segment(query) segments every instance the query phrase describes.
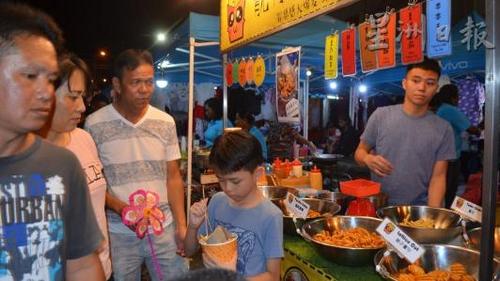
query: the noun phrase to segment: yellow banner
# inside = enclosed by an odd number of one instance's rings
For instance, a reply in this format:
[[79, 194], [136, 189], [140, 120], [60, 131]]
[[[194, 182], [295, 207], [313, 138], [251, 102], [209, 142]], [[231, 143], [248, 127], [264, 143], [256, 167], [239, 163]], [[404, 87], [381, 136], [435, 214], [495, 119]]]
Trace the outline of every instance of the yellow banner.
[[334, 34], [330, 35], [325, 38], [325, 52], [324, 73], [325, 80], [337, 78], [338, 72], [338, 49], [339, 37], [338, 32]]
[[254, 63], [254, 81], [257, 86], [261, 86], [263, 83], [265, 79], [265, 64], [264, 59], [260, 56], [258, 56]]
[[352, 4], [360, 0], [221, 0], [220, 33], [221, 33], [220, 44], [221, 51], [225, 52], [229, 50], [272, 34], [317, 16]]

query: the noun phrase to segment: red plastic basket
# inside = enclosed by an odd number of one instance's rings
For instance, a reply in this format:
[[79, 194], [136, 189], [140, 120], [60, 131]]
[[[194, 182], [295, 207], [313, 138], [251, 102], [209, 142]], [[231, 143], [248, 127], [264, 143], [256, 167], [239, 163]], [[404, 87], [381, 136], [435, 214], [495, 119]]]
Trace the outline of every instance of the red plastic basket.
[[369, 180], [361, 179], [357, 179], [355, 180], [340, 182], [340, 191], [347, 195], [358, 197], [364, 197], [369, 196], [380, 193], [380, 183], [374, 182]]

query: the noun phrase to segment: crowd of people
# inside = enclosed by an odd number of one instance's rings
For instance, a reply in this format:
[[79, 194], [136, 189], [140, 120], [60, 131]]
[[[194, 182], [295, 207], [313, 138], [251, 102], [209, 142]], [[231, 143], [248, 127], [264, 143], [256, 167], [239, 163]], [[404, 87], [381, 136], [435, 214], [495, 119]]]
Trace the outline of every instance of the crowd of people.
[[[295, 143], [307, 146], [314, 153], [317, 145], [302, 137], [290, 124], [272, 124], [267, 138], [256, 128], [254, 115], [244, 109], [235, 113], [235, 124], [243, 130], [223, 133], [222, 102], [219, 96], [208, 99], [203, 106], [208, 125], [204, 133], [204, 145], [211, 150], [209, 162], [220, 182], [222, 192], [190, 206], [190, 218], [186, 218], [183, 180], [177, 163], [181, 157], [176, 123], [171, 115], [150, 105], [154, 89], [154, 67], [152, 55], [147, 50], [127, 49], [116, 56], [113, 66], [113, 101], [97, 96], [89, 100], [91, 74], [85, 62], [64, 48], [62, 32], [50, 16], [23, 4], [0, 3], [0, 12], [0, 130], [0, 280], [140, 280], [141, 266], [145, 264], [153, 280], [195, 280], [193, 276], [224, 276], [236, 280], [280, 280], [280, 260], [283, 256], [282, 212], [257, 190], [257, 181], [262, 170], [258, 168], [263, 162], [277, 157], [291, 158]], [[355, 129], [349, 117], [340, 115], [338, 122], [330, 124], [318, 145], [324, 152], [352, 156], [362, 166], [367, 167], [389, 196], [389, 204], [429, 205], [434, 207], [449, 206], [456, 194], [461, 155], [463, 132], [475, 134], [479, 132], [456, 107], [458, 91], [453, 85], [444, 86], [438, 93], [438, 81], [442, 70], [437, 61], [426, 58], [423, 62], [408, 66], [402, 85], [405, 91], [403, 103], [377, 109], [371, 116], [362, 135]], [[185, 257], [192, 257], [200, 251], [198, 236], [210, 232], [205, 225], [224, 227], [238, 235], [238, 255], [235, 267], [228, 267], [231, 271], [189, 272]], [[136, 234], [139, 225], [125, 224], [124, 212], [134, 203], [130, 195], [145, 189], [156, 197], [164, 220], [159, 231], [145, 240]], [[221, 265], [204, 257], [209, 268]]]
[[[257, 167], [263, 160], [261, 144], [246, 131], [235, 132], [213, 140], [211, 158], [221, 179], [222, 193], [208, 205], [212, 225], [222, 225], [248, 239], [244, 255], [238, 255], [238, 265], [234, 273], [218, 270], [187, 273], [186, 255], [196, 254], [199, 221], [204, 216], [196, 213], [197, 205], [193, 205], [190, 225], [186, 220], [183, 182], [178, 166], [180, 151], [174, 119], [163, 111], [149, 105], [154, 88], [154, 69], [151, 54], [144, 50], [127, 49], [116, 57], [113, 70], [113, 99], [111, 104], [103, 104], [85, 119], [84, 130], [78, 127], [86, 110], [85, 99], [91, 89], [88, 68], [83, 61], [64, 49], [62, 32], [50, 16], [29, 6], [7, 2], [0, 4], [0, 96], [2, 103], [0, 114], [0, 268], [0, 280], [141, 280], [141, 265], [145, 264], [153, 280], [189, 280], [202, 274], [207, 281], [226, 276], [234, 280], [278, 280], [282, 247], [282, 217], [279, 209], [265, 199], [256, 187]], [[146, 239], [136, 235], [137, 224], [125, 224], [123, 214], [133, 203], [129, 195], [145, 189], [157, 198], [164, 222], [160, 229]], [[231, 208], [239, 211], [242, 216], [254, 218], [254, 223], [221, 213], [218, 208]], [[255, 213], [268, 212], [261, 221], [256, 221]], [[151, 198], [144, 198], [149, 205]]]

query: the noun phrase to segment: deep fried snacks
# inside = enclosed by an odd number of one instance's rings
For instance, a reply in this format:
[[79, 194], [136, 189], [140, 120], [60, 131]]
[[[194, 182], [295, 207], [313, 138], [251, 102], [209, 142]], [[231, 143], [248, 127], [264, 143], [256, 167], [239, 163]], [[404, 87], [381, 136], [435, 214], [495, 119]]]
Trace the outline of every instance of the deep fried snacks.
[[412, 264], [405, 268], [401, 270], [397, 276], [397, 280], [402, 281], [477, 281], [474, 277], [468, 274], [466, 269], [464, 265], [460, 263], [454, 263], [449, 266], [447, 270], [441, 269], [437, 269], [426, 273], [424, 269], [420, 266], [416, 264]]
[[384, 246], [385, 244], [384, 240], [378, 235], [372, 232], [372, 233], [361, 227], [357, 227], [351, 229], [341, 230], [337, 230], [332, 234], [324, 230], [314, 235], [313, 239], [317, 241], [337, 246], [349, 247], [358, 248], [379, 248]]
[[404, 218], [403, 222], [400, 223], [401, 226], [411, 227], [418, 228], [435, 228], [435, 220], [430, 218], [421, 218], [417, 220], [411, 220], [409, 215]]

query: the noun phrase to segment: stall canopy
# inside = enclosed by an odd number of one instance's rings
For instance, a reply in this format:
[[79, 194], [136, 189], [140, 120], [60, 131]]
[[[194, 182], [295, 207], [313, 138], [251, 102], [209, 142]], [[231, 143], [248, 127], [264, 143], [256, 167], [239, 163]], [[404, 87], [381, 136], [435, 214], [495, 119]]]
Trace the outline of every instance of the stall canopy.
[[[325, 37], [333, 31], [344, 29], [348, 24], [328, 16], [320, 16], [292, 28], [230, 52], [228, 56], [230, 60], [257, 56], [262, 55], [266, 60], [266, 78], [265, 83], [273, 83], [274, 54], [288, 46], [302, 46], [303, 54], [301, 62], [302, 69], [309, 67], [322, 72], [323, 67], [324, 47]], [[163, 71], [159, 71], [168, 81], [177, 82], [188, 82], [189, 36], [195, 37], [197, 41], [219, 41], [219, 17], [194, 13], [190, 13], [185, 20], [169, 33], [170, 39], [167, 45], [163, 47], [157, 46], [153, 51], [157, 65], [167, 59], [169, 63]], [[197, 83], [209, 82], [222, 83], [222, 67], [220, 51], [218, 46], [209, 47], [197, 48], [195, 58], [195, 79]]]
[[[311, 68], [313, 72], [311, 84], [312, 89], [324, 88], [323, 70], [324, 60], [324, 45], [325, 37], [333, 31], [345, 29], [348, 25], [344, 22], [325, 15], [313, 19], [244, 47], [231, 51], [228, 55], [230, 61], [243, 58], [254, 57], [261, 55], [266, 59], [266, 78], [265, 83], [274, 84], [274, 54], [288, 46], [301, 46], [303, 55], [301, 61], [302, 78], [306, 68]], [[194, 13], [190, 13], [186, 19], [170, 32], [170, 40], [166, 46], [157, 46], [154, 50], [155, 59], [158, 66], [164, 61], [169, 61], [169, 64], [164, 64], [165, 68], [160, 69], [156, 73], [170, 82], [177, 82], [186, 83], [188, 79], [189, 37], [193, 36], [198, 41], [219, 41], [219, 17]], [[462, 43], [463, 35], [459, 32], [466, 24], [467, 16], [456, 23], [452, 29], [453, 55], [441, 58], [443, 73], [453, 78], [474, 72], [484, 76], [485, 56], [484, 45], [476, 50], [467, 50], [466, 44]], [[348, 85], [362, 81], [372, 89], [369, 93], [375, 94], [382, 90], [387, 93], [402, 94], [400, 82], [406, 72], [405, 67], [399, 63], [397, 67], [362, 74], [358, 59], [358, 74], [355, 79], [338, 79], [341, 84]], [[218, 46], [196, 48], [195, 62], [195, 83], [211, 82], [217, 84], [222, 84], [223, 79], [221, 56]], [[469, 15], [476, 23], [484, 20], [477, 13], [473, 12]], [[398, 53], [396, 61], [400, 61]], [[341, 66], [339, 61], [339, 72]]]

